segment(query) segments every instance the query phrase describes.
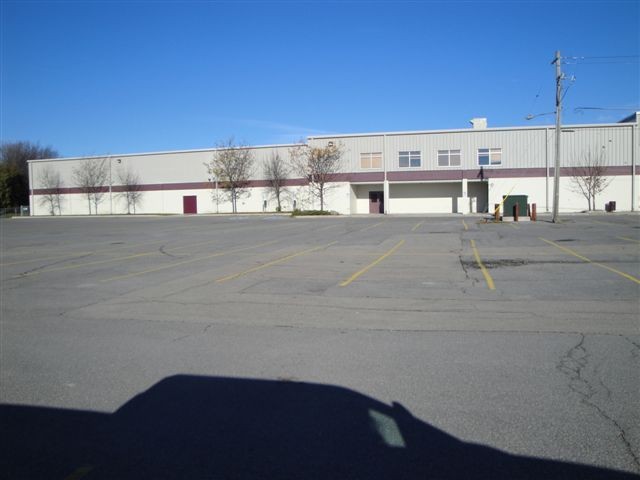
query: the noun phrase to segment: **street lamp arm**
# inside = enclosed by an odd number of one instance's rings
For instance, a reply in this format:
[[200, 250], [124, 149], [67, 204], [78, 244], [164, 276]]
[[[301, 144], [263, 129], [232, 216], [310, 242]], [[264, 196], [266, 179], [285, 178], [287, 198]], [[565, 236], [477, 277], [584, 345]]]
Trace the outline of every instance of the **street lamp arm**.
[[531, 120], [537, 117], [548, 115], [555, 115], [556, 113], [556, 111], [552, 111], [554, 112], [549, 112], [537, 114], [529, 114], [524, 118], [527, 120]]

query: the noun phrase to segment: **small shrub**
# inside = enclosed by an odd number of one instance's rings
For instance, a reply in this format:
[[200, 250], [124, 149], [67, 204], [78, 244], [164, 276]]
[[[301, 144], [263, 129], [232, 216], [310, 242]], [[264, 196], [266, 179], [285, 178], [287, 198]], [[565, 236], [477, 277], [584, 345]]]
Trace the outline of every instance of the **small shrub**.
[[306, 210], [294, 209], [291, 215], [295, 217], [296, 216], [312, 216], [329, 215], [336, 214], [331, 212], [322, 210]]

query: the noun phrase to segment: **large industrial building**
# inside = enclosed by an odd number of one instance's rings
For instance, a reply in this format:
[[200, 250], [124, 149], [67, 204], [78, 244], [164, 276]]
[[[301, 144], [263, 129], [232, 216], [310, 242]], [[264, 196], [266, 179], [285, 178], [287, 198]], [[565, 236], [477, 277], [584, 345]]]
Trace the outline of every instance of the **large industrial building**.
[[[468, 129], [331, 135], [308, 137], [307, 146], [314, 147], [339, 144], [343, 151], [341, 168], [332, 178], [324, 208], [342, 214], [414, 214], [487, 212], [507, 194], [527, 195], [530, 203], [536, 203], [539, 213], [552, 209], [556, 132], [554, 126], [531, 126], [488, 129], [486, 119], [477, 118]], [[31, 215], [48, 215], [52, 213], [50, 198], [52, 171], [61, 178], [56, 193], [60, 207], [53, 213], [67, 215], [85, 215], [90, 213], [90, 204], [74, 173], [83, 162], [104, 161], [108, 172], [100, 190], [97, 214], [122, 214], [128, 212], [125, 188], [120, 180], [125, 172], [135, 172], [139, 195], [135, 207], [137, 214], [227, 213], [232, 211], [231, 200], [223, 181], [212, 178], [206, 166], [212, 159], [216, 149], [193, 150], [113, 155], [99, 157], [63, 158], [29, 161]], [[614, 200], [618, 211], [637, 210], [640, 202], [637, 178], [637, 158], [640, 144], [638, 132], [639, 112], [616, 124], [563, 125], [561, 133], [560, 206], [561, 212], [577, 212], [587, 210], [587, 199], [577, 191], [573, 177], [575, 167], [598, 158], [602, 160], [607, 187], [596, 199], [596, 209], [604, 209], [604, 204]], [[295, 145], [252, 146], [253, 173], [245, 192], [237, 201], [237, 212], [274, 212], [276, 202], [267, 180], [264, 165], [275, 152], [287, 162]], [[286, 181], [282, 202], [283, 210], [319, 208], [319, 200], [312, 195], [307, 181], [292, 173]]]

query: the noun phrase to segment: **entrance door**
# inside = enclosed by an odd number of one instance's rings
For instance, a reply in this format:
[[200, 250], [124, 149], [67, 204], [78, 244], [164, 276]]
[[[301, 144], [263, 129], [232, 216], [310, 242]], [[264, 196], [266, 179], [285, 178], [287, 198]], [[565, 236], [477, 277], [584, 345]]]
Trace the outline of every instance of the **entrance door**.
[[380, 214], [384, 213], [384, 192], [380, 191], [370, 191], [369, 194], [369, 213], [374, 214]]
[[197, 196], [183, 196], [183, 213], [186, 214], [197, 214]]

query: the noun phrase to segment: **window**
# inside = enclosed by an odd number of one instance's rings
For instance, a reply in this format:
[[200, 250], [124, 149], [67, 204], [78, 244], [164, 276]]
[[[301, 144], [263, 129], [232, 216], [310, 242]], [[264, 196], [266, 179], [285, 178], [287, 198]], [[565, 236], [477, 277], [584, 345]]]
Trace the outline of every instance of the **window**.
[[438, 150], [438, 167], [457, 167], [461, 165], [461, 157], [460, 150]]
[[373, 153], [360, 153], [360, 169], [377, 169], [382, 168], [382, 152], [375, 152]]
[[399, 168], [416, 168], [421, 166], [421, 151], [399, 151]]
[[483, 149], [478, 149], [478, 165], [480, 166], [501, 165], [502, 161], [502, 148], [485, 148]]

